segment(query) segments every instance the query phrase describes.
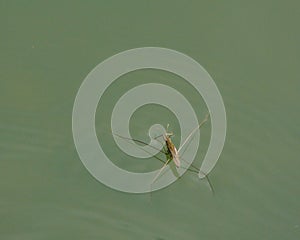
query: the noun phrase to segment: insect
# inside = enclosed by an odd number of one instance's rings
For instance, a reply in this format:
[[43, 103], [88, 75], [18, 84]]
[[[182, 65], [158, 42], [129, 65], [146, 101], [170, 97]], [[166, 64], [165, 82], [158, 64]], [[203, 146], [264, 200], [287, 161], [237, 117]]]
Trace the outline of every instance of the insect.
[[[201, 127], [204, 123], [208, 121], [209, 115], [208, 113], [205, 117], [197, 127], [193, 129], [189, 135], [186, 138], [180, 147], [177, 149], [171, 139], [174, 134], [172, 132], [168, 132], [169, 123], [167, 126], [167, 130], [168, 131], [163, 134], [156, 137], [154, 138], [161, 143], [163, 147], [161, 150], [156, 148], [156, 147], [150, 145], [149, 146], [156, 150], [157, 150], [164, 154], [166, 158], [166, 161], [165, 161], [161, 159], [156, 156], [152, 156], [154, 157], [160, 161], [164, 163], [164, 165], [163, 165], [155, 176], [151, 183], [151, 187], [152, 186], [161, 174], [168, 164], [169, 164], [173, 161], [177, 169], [181, 167], [181, 160], [185, 161], [179, 154], [180, 152], [183, 148], [188, 142], [196, 131], [201, 128]], [[140, 140], [128, 138], [121, 136], [117, 134], [113, 133], [116, 136], [126, 140], [131, 140], [135, 142], [140, 143], [144, 145], [149, 145], [144, 142]], [[195, 166], [192, 163], [188, 169], [187, 170], [192, 172], [199, 173], [200, 169]], [[208, 182], [209, 186], [213, 193], [214, 193], [212, 186], [208, 177], [205, 173], [204, 175], [205, 175]], [[158, 139], [162, 137], [163, 138], [163, 142], [159, 141]]]
[[[182, 159], [179, 155], [180, 150], [182, 150], [184, 146], [197, 130], [208, 120], [209, 114], [207, 114], [202, 122], [194, 129], [192, 131], [187, 137], [183, 143], [179, 148], [177, 151], [177, 149], [173, 143], [171, 139], [171, 138], [173, 135], [172, 131], [171, 133], [169, 133], [167, 132], [163, 134], [164, 142], [165, 140], [164, 152], [166, 156], [167, 160], [159, 171], [154, 178], [151, 184], [153, 184], [165, 168], [172, 160], [174, 162], [177, 168], [179, 168], [181, 164], [180, 160]], [[192, 165], [192, 167], [196, 168], [199, 172], [200, 171], [199, 169]], [[170, 125], [167, 125], [167, 130], [169, 126]]]

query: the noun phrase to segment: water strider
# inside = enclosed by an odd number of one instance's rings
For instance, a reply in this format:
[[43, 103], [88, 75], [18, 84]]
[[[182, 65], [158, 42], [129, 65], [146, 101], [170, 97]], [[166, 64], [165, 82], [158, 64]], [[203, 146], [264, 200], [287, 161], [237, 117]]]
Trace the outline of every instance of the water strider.
[[[176, 167], [180, 168], [181, 164], [181, 160], [186, 161], [184, 159], [179, 156], [180, 151], [182, 150], [184, 146], [197, 130], [208, 120], [209, 116], [209, 114], [207, 114], [200, 124], [195, 128], [191, 131], [191, 132], [186, 138], [181, 146], [177, 149], [173, 142], [172, 142], [171, 138], [174, 134], [171, 132], [167, 132], [155, 138], [156, 140], [161, 137], [163, 137], [163, 142], [161, 142], [162, 146], [163, 146], [162, 150], [156, 148], [150, 145], [149, 146], [159, 151], [165, 155], [166, 159], [166, 161], [164, 161], [156, 156], [152, 156], [154, 157], [160, 161], [164, 163], [164, 164], [158, 172], [154, 178], [151, 183], [151, 185], [155, 182], [167, 165], [171, 163], [173, 161]], [[129, 140], [146, 145], [148, 145], [148, 144], [140, 140], [128, 138], [121, 136], [117, 134], [112, 133], [118, 137]], [[189, 170], [189, 171], [199, 173], [200, 169], [191, 164], [192, 169], [186, 169]], [[211, 184], [207, 175], [203, 174], [205, 175], [211, 190], [214, 192]], [[169, 126], [170, 125], [167, 125], [167, 131]]]

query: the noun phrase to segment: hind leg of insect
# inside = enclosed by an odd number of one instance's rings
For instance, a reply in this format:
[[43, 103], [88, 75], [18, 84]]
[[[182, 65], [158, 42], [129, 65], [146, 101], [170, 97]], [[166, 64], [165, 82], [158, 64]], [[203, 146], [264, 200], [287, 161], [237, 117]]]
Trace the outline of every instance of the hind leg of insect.
[[155, 182], [161, 173], [170, 162], [172, 159], [170, 158], [168, 158], [164, 165], [162, 167], [159, 171], [155, 176], [150, 185], [150, 192], [152, 192], [152, 187]]

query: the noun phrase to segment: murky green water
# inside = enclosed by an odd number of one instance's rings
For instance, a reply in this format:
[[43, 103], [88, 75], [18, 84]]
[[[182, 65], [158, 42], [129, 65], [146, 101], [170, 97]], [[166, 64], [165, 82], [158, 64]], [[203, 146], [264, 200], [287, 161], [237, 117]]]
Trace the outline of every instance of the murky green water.
[[[0, 2], [0, 53], [0, 239], [232, 239], [300, 239], [299, 142], [300, 138], [299, 111], [299, 56], [300, 52], [299, 11], [300, 5], [295, 1], [231, 1], [205, 2], [195, 1], [184, 3], [180, 1], [153, 2], [143, 1], [118, 2], [76, 1], [1, 1]], [[73, 102], [79, 87], [86, 75], [101, 61], [121, 51], [142, 46], [154, 46], [170, 48], [185, 53], [203, 65], [214, 79], [223, 97], [227, 113], [228, 129], [225, 147], [218, 163], [209, 176], [216, 192], [213, 196], [205, 183], [192, 173], [188, 173], [169, 187], [155, 193], [142, 195], [126, 194], [110, 189], [93, 178], [83, 166], [74, 147], [71, 124]], [[182, 79], [163, 72], [148, 70], [129, 74], [116, 81], [106, 93], [98, 107], [96, 125], [98, 136], [106, 136], [101, 144], [109, 156], [116, 156], [114, 162], [121, 167], [142, 172], [159, 168], [159, 161], [142, 164], [117, 150], [109, 133], [108, 114], [120, 95], [132, 86], [153, 81], [171, 85], [185, 94], [194, 106], [199, 105], [196, 111], [200, 121], [206, 111], [204, 102]], [[174, 131], [178, 132], [178, 123], [170, 111], [157, 106], [146, 106], [135, 113], [130, 127], [136, 138], [143, 138], [152, 122], [170, 123]], [[208, 145], [211, 125], [206, 125], [201, 133], [201, 147], [195, 165], [200, 165]]]

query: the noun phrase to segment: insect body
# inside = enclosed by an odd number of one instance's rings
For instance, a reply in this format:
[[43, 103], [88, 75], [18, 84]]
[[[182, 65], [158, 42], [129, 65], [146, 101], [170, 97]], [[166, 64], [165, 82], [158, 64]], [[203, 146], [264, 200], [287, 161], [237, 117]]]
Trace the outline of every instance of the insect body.
[[166, 133], [165, 135], [164, 133], [164, 138], [167, 150], [167, 160], [170, 159], [170, 161], [173, 160], [177, 168], [181, 167], [180, 166], [180, 163], [179, 154], [177, 150], [170, 137], [172, 136], [172, 134]]

